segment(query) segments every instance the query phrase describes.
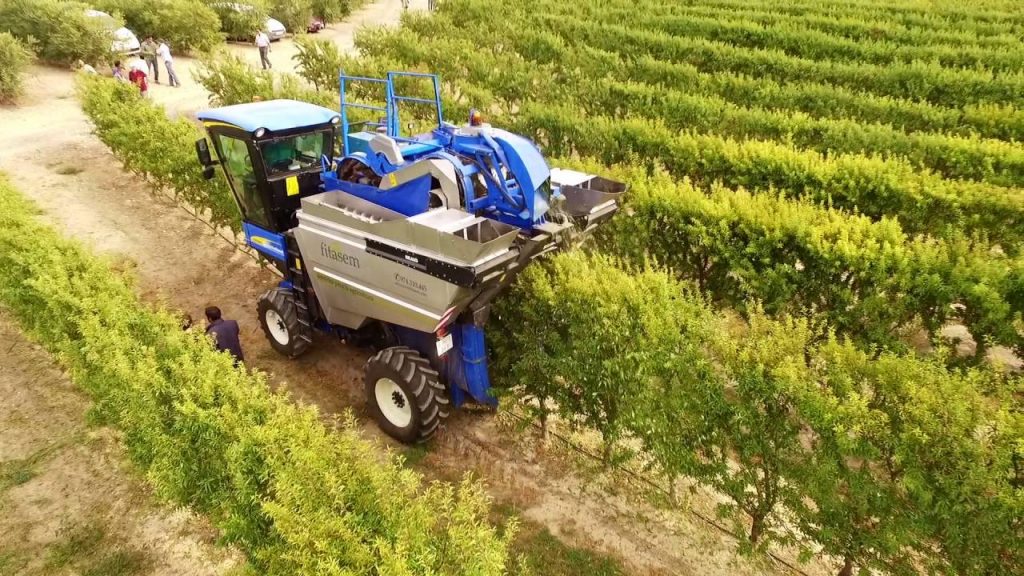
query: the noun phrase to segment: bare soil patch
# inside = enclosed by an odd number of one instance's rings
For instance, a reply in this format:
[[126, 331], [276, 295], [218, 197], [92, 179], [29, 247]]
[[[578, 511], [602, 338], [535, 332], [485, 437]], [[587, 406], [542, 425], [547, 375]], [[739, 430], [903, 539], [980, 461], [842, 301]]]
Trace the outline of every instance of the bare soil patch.
[[216, 533], [206, 522], [184, 510], [160, 506], [143, 481], [123, 458], [115, 436], [107, 429], [85, 427], [88, 400], [78, 392], [45, 351], [25, 338], [0, 310], [0, 395], [4, 400], [0, 405], [0, 574], [25, 575], [68, 573], [103, 575], [203, 576], [228, 574], [243, 565], [239, 554], [214, 544]]

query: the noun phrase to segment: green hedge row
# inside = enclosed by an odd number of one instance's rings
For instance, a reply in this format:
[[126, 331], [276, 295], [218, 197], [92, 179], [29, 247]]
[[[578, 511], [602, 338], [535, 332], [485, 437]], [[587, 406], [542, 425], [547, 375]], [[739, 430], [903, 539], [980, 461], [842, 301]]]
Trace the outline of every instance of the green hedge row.
[[13, 104], [22, 93], [23, 87], [24, 75], [33, 57], [32, 52], [17, 38], [6, 32], [0, 32], [0, 104]]
[[498, 302], [490, 326], [493, 371], [505, 389], [506, 399], [515, 399], [543, 421], [554, 416], [576, 428], [599, 431], [609, 460], [627, 458], [633, 449], [673, 486], [680, 477], [689, 477], [727, 497], [721, 511], [746, 531], [753, 547], [775, 542], [798, 545], [807, 555], [824, 554], [840, 562], [842, 575], [876, 570], [888, 573], [1012, 574], [1024, 569], [1024, 550], [1019, 545], [1024, 529], [1023, 413], [1011, 390], [1019, 385], [987, 370], [949, 371], [940, 358], [905, 357], [887, 353], [872, 356], [795, 320], [770, 320], [755, 311], [747, 325], [713, 313], [690, 287], [657, 270], [622, 267], [609, 258], [575, 252], [529, 268], [507, 296]]
[[78, 85], [78, 96], [96, 134], [128, 170], [145, 178], [155, 187], [172, 192], [189, 205], [204, 212], [212, 224], [229, 227], [237, 232], [241, 229], [240, 215], [228, 187], [221, 178], [205, 180], [194, 151], [194, 142], [203, 134], [193, 123], [183, 118], [169, 120], [163, 108], [141, 97], [133, 85], [101, 77], [82, 76]]
[[862, 123], [845, 119], [815, 118], [804, 114], [743, 107], [715, 97], [690, 94], [688, 90], [674, 90], [646, 84], [603, 80], [587, 82], [581, 79], [578, 101], [587, 115], [598, 116], [614, 113], [618, 118], [639, 117], [662, 120], [670, 128], [739, 139], [763, 139], [785, 142], [796, 148], [828, 154], [858, 153], [886, 158], [909, 160], [916, 168], [932, 171], [949, 179], [975, 180], [1008, 187], [1024, 185], [1024, 146], [1016, 143], [972, 137], [967, 138], [937, 133], [908, 133], [888, 125]]
[[1008, 44], [994, 48], [961, 43], [938, 43], [926, 37], [914, 44], [899, 44], [884, 38], [865, 38], [851, 39], [808, 27], [806, 23], [797, 19], [763, 21], [758, 12], [719, 10], [706, 6], [662, 5], [639, 11], [624, 3], [615, 2], [598, 6], [558, 4], [557, 14], [595, 21], [615, 22], [634, 27], [654, 30], [677, 36], [703, 38], [742, 47], [783, 51], [788, 55], [811, 59], [884, 65], [917, 61], [934, 62], [946, 67], [959, 68], [982, 68], [998, 71], [1012, 71], [1024, 68], [1024, 48]]
[[768, 23], [790, 21], [813, 26], [838, 36], [864, 40], [882, 37], [897, 40], [904, 44], [980, 44], [985, 46], [1000, 47], [1014, 44], [1011, 39], [1015, 37], [1013, 19], [1015, 6], [1012, 1], [1002, 3], [991, 0], [965, 6], [951, 3], [914, 6], [886, 4], [882, 6], [875, 2], [846, 2], [840, 6], [825, 4], [814, 0], [801, 2], [745, 4], [734, 0], [718, 0], [693, 8], [709, 16], [726, 16], [742, 14], [754, 21]]
[[940, 105], [953, 107], [981, 103], [1011, 104], [1018, 107], [1024, 106], [1024, 72], [999, 73], [983, 70], [945, 68], [937, 64], [920, 62], [900, 63], [884, 66], [816, 61], [788, 56], [779, 51], [742, 48], [707, 40], [673, 36], [644, 29], [637, 29], [612, 23], [587, 22], [542, 15], [536, 24], [556, 33], [572, 46], [588, 45], [630, 56], [647, 55], [666, 61], [691, 63], [706, 72], [738, 72], [785, 82], [811, 80], [879, 94], [910, 99], [920, 99]]
[[826, 156], [819, 153], [796, 150], [784, 144], [757, 140], [739, 141], [713, 135], [691, 134], [671, 129], [661, 122], [634, 118], [619, 119], [586, 115], [567, 107], [526, 104], [508, 122], [509, 128], [538, 140], [550, 155], [568, 156], [574, 153], [595, 157], [609, 164], [635, 159], [661, 163], [677, 178], [688, 177], [706, 186], [719, 181], [726, 185], [802, 197], [879, 219], [885, 217], [897, 218], [906, 231], [944, 236], [952, 229], [985, 236], [1008, 251], [1017, 251], [1024, 239], [1015, 228], [1024, 229], [1024, 199], [1015, 190], [979, 183], [954, 181], [917, 171], [907, 163], [859, 155]]
[[339, 105], [338, 97], [306, 88], [296, 76], [288, 74], [275, 74], [270, 71], [254, 69], [241, 58], [233, 55], [221, 54], [202, 59], [199, 67], [195, 73], [196, 80], [210, 93], [211, 103], [220, 106], [251, 102], [257, 98], [264, 100], [279, 98], [293, 99], [313, 103], [333, 109], [337, 109]]
[[[499, 6], [489, 0], [459, 0], [440, 8], [462, 24], [480, 18], [497, 26], [514, 21], [521, 27], [551, 32], [574, 49], [589, 46], [619, 54], [628, 59], [647, 55], [663, 61], [691, 64], [708, 73], [741, 73], [786, 83], [811, 81], [839, 86], [855, 90], [913, 100], [922, 100], [943, 106], [960, 107], [968, 104], [991, 103], [1024, 106], [1024, 72], [1018, 71], [996, 73], [988, 70], [947, 68], [935, 63], [915, 62], [887, 65], [818, 61], [790, 56], [778, 50], [763, 50], [741, 47], [699, 38], [675, 36], [645, 27], [636, 27], [618, 21], [567, 17], [532, 3], [503, 3]], [[504, 36], [491, 37], [492, 42]]]
[[35, 220], [35, 209], [5, 181], [0, 180], [0, 302], [69, 369], [74, 381], [93, 397], [98, 419], [121, 430], [130, 457], [143, 470], [160, 495], [210, 516], [227, 542], [240, 546], [261, 574], [350, 575], [354, 574], [457, 575], [504, 575], [512, 526], [500, 533], [487, 522], [488, 501], [479, 484], [466, 480], [457, 487], [425, 481], [360, 436], [350, 421], [336, 430], [325, 427], [316, 411], [269, 391], [264, 374], [233, 367], [231, 357], [216, 352], [200, 334], [183, 332], [173, 315], [142, 306], [130, 283], [114, 274], [106, 264]]
[[[807, 113], [817, 118], [847, 119], [865, 123], [882, 123], [911, 132], [919, 131], [1020, 140], [1024, 135], [1024, 112], [1006, 103], [967, 104], [954, 107], [938, 106], [927, 102], [866, 93], [855, 87], [847, 88], [813, 80], [780, 82], [761, 76], [723, 70], [707, 73], [688, 63], [664, 62], [650, 56], [623, 55], [588, 46], [570, 46], [558, 36], [541, 28], [514, 26], [512, 18], [488, 18], [471, 23], [476, 33], [452, 38], [444, 33], [457, 22], [464, 23], [467, 14], [447, 5], [430, 18], [412, 17], [406, 19], [404, 28], [358, 37], [357, 42], [366, 54], [429, 54], [444, 50], [453, 55], [469, 52], [499, 59], [508, 58], [510, 50], [489, 54], [495, 37], [503, 38], [503, 44], [534, 63], [533, 70], [519, 71], [518, 76], [539, 83], [545, 76], [571, 74], [573, 79], [613, 78], [622, 81], [641, 82], [673, 91], [685, 87], [685, 93], [723, 99], [738, 106]], [[436, 64], [445, 77], [473, 78], [467, 71], [442, 60]], [[544, 69], [550, 65], [557, 66], [553, 72]], [[445, 43], [443, 47], [431, 48], [438, 43]]]
[[755, 301], [771, 314], [810, 315], [845, 337], [863, 344], [901, 348], [904, 334], [920, 323], [934, 336], [952, 318], [962, 322], [978, 342], [976, 361], [982, 358], [988, 346], [999, 343], [1022, 351], [1022, 338], [1015, 326], [1024, 312], [1024, 262], [954, 236], [945, 240], [908, 237], [893, 220], [872, 221], [868, 218], [768, 194], [755, 194], [715, 186], [709, 194], [685, 182], [677, 183], [661, 170], [649, 175], [637, 167], [602, 168], [597, 165], [560, 161], [593, 172], [607, 173], [632, 185], [623, 213], [615, 218], [602, 238], [606, 248], [635, 263], [652, 258], [691, 281], [715, 301], [746, 313]]

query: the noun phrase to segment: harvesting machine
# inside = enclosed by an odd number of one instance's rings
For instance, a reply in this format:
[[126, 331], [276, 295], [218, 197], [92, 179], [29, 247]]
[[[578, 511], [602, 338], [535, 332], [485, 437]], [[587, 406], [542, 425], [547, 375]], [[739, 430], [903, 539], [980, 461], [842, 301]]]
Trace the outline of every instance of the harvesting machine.
[[[208, 179], [221, 164], [242, 216], [246, 243], [276, 266], [284, 280], [261, 296], [257, 308], [261, 325], [274, 349], [293, 358], [309, 349], [316, 329], [380, 350], [365, 365], [365, 383], [369, 406], [384, 431], [403, 442], [423, 441], [432, 435], [453, 407], [470, 400], [492, 405], [484, 333], [492, 300], [534, 259], [575, 242], [613, 215], [626, 185], [589, 174], [550, 168], [531, 140], [487, 125], [474, 110], [467, 124], [456, 126], [443, 120], [437, 75], [391, 72], [382, 80], [340, 75], [341, 112], [292, 100], [261, 101], [206, 110], [198, 114], [209, 136], [196, 142], [196, 151]], [[425, 107], [436, 127], [424, 134], [401, 135], [400, 107]], [[383, 94], [383, 103], [349, 102], [350, 89], [376, 86]], [[402, 96], [395, 92], [397, 80], [432, 89], [433, 97]], [[368, 110], [374, 121], [350, 122], [349, 109]]]

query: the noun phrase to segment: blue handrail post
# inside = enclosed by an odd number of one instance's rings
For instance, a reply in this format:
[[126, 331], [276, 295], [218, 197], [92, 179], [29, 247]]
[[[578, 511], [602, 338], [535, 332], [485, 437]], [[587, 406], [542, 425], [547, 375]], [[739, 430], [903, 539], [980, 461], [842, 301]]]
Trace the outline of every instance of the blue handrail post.
[[[401, 138], [401, 129], [399, 105], [402, 101], [433, 105], [435, 108], [438, 128], [443, 127], [443, 115], [441, 103], [439, 79], [437, 75], [413, 72], [388, 72], [386, 78], [374, 78], [346, 75], [342, 69], [339, 75], [339, 82], [342, 136], [344, 140], [344, 150], [346, 157], [349, 153], [348, 133], [352, 125], [348, 117], [348, 108], [356, 108], [384, 112], [385, 117], [383, 122], [366, 122], [367, 125], [385, 128], [388, 135], [393, 138]], [[357, 82], [366, 82], [384, 84], [385, 102], [384, 107], [348, 101], [347, 94], [348, 87]], [[396, 93], [395, 80], [402, 77], [421, 78], [430, 78], [433, 86], [433, 99], [408, 96], [402, 96]]]

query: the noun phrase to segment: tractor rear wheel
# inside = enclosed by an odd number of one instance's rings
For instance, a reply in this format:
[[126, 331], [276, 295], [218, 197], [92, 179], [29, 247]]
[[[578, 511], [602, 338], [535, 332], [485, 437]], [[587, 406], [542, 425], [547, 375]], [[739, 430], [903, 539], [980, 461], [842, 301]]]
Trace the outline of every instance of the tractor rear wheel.
[[365, 370], [365, 385], [370, 411], [387, 434], [404, 443], [426, 442], [435, 433], [449, 412], [449, 400], [447, 391], [437, 372], [431, 368], [429, 361], [413, 349], [401, 345], [382, 350], [368, 361]]
[[278, 287], [270, 290], [263, 294], [258, 301], [257, 310], [261, 325], [269, 342], [277, 352], [292, 358], [299, 356], [309, 348], [312, 340], [312, 335], [309, 327], [299, 322], [296, 302], [294, 293], [289, 289]]

